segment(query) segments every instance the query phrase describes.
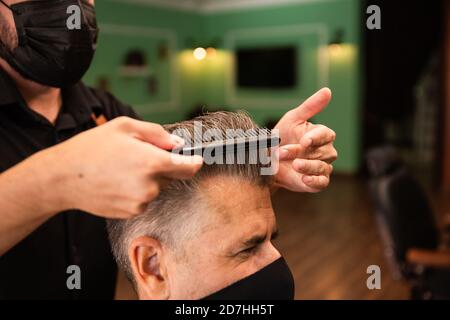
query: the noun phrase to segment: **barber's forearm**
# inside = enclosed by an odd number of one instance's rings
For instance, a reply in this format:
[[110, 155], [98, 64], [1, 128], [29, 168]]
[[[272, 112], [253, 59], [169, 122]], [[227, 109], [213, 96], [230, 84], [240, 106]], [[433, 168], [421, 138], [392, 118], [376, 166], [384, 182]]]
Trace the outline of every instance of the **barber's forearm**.
[[63, 176], [59, 169], [55, 165], [56, 161], [49, 161], [52, 156], [51, 152], [43, 151], [32, 156], [10, 169], [0, 175], [0, 256], [5, 253], [52, 216], [64, 208], [63, 202], [58, 195], [58, 180], [63, 180]]

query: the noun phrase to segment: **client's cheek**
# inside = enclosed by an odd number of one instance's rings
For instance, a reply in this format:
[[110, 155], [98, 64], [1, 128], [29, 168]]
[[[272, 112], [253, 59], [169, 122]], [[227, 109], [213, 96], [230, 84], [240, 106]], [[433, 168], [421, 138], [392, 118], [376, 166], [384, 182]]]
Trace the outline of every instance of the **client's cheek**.
[[182, 261], [178, 261], [173, 265], [172, 272], [173, 276], [170, 280], [171, 293], [171, 299], [185, 299], [189, 300], [194, 299], [199, 299], [214, 291], [221, 288], [221, 281], [223, 281], [224, 276], [217, 264], [210, 261], [203, 256], [193, 253], [189, 258]]
[[184, 280], [188, 280], [184, 289], [186, 295], [186, 288], [191, 288], [189, 292], [189, 297], [186, 299], [201, 299], [230, 285], [252, 274], [257, 271], [255, 264], [252, 261], [248, 260], [238, 263], [231, 261], [225, 262], [220, 259], [215, 260], [209, 260], [200, 267], [191, 269], [192, 272], [189, 279], [185, 278]]
[[281, 257], [281, 255], [279, 251], [275, 248], [271, 242], [266, 242], [255, 255], [254, 258], [254, 263], [256, 270], [262, 269], [263, 268]]
[[170, 290], [170, 299], [173, 300], [187, 299], [188, 300], [192, 299], [196, 299], [197, 291], [198, 286], [199, 288], [198, 280], [195, 274], [190, 272], [184, 268], [179, 266], [173, 270], [169, 279], [168, 283]]

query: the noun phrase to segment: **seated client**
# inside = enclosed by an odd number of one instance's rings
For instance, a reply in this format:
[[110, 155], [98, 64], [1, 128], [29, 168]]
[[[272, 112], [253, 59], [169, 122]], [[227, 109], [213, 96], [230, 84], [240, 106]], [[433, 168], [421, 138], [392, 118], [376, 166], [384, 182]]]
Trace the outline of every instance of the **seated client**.
[[[270, 198], [270, 176], [261, 175], [261, 164], [206, 164], [192, 180], [171, 182], [149, 206], [145, 213], [127, 220], [109, 220], [108, 225], [109, 236], [117, 263], [134, 285], [140, 299], [292, 299], [294, 294], [293, 278], [284, 260], [271, 241], [277, 235], [276, 221]], [[166, 126], [167, 131], [186, 129], [192, 133], [195, 121], [200, 121], [204, 130], [213, 129], [224, 132], [228, 129], [241, 129], [245, 131], [257, 128], [249, 116], [243, 113], [217, 112], [204, 115], [191, 120]]]

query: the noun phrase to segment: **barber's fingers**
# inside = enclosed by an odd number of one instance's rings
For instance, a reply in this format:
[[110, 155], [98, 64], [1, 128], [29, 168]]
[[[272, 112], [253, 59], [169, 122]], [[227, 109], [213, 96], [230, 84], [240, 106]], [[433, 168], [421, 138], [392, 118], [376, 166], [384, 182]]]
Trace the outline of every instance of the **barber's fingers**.
[[336, 138], [336, 133], [331, 129], [323, 125], [313, 125], [303, 136], [300, 141], [300, 144], [305, 147], [318, 147], [326, 145], [334, 142]]
[[284, 160], [293, 160], [297, 158], [303, 158], [304, 154], [305, 154], [306, 148], [298, 144], [292, 144], [288, 145], [284, 145], [278, 148], [277, 153], [278, 151], [278, 156], [279, 160], [283, 161]]
[[332, 144], [328, 144], [320, 147], [310, 149], [306, 151], [305, 158], [308, 159], [314, 159], [324, 161], [330, 163], [334, 162], [337, 159], [338, 155], [337, 151]]
[[299, 144], [285, 145], [279, 148], [278, 153], [279, 160], [293, 160], [299, 158], [299, 159], [316, 160], [326, 161], [326, 162], [330, 163], [336, 160], [338, 155], [337, 152], [332, 143], [330, 143], [323, 146], [317, 147], [305, 147]]
[[141, 121], [126, 117], [120, 117], [111, 121], [113, 124], [118, 126], [129, 134], [142, 141], [149, 143], [158, 147], [166, 150], [170, 150], [183, 144], [185, 142], [181, 138], [174, 135], [169, 134], [161, 125], [149, 122]]
[[152, 175], [159, 178], [180, 179], [188, 179], [194, 176], [202, 166], [203, 162], [203, 158], [197, 155], [191, 156], [187, 156], [174, 153], [159, 149], [152, 146], [147, 146], [152, 149], [152, 153], [151, 157], [154, 159], [149, 159], [149, 166]]
[[324, 161], [318, 160], [313, 160], [297, 159], [293, 161], [292, 165], [295, 171], [305, 175], [311, 175], [318, 176], [322, 175], [327, 176], [331, 175], [333, 170], [333, 166]]
[[315, 115], [319, 113], [327, 106], [331, 99], [332, 94], [330, 88], [322, 88], [310, 97], [299, 106], [297, 108], [293, 109], [286, 113], [282, 120], [289, 122], [289, 123], [306, 121]]
[[318, 192], [328, 187], [330, 181], [329, 176], [319, 175], [321, 176], [314, 176], [304, 175], [302, 178], [303, 183], [312, 189], [313, 189], [313, 192]]
[[275, 183], [281, 183], [282, 186], [287, 189], [296, 192], [304, 192], [313, 193], [320, 192], [327, 187], [330, 179], [326, 176], [322, 176], [306, 175], [301, 173], [294, 169], [291, 162], [284, 161], [280, 163], [280, 169], [277, 174]]

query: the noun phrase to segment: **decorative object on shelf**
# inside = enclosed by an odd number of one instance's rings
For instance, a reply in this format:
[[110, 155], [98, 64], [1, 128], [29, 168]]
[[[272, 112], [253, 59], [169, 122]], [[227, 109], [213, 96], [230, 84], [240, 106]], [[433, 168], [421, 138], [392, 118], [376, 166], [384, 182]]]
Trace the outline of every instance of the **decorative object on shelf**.
[[154, 76], [150, 76], [147, 82], [147, 90], [149, 93], [149, 94], [153, 96], [157, 94], [158, 90], [158, 79]]
[[123, 65], [120, 67], [119, 72], [122, 76], [129, 77], [147, 77], [151, 75], [151, 71], [148, 64], [146, 56], [143, 50], [137, 49], [131, 49], [126, 55], [124, 59]]
[[102, 91], [109, 92], [111, 88], [110, 87], [110, 80], [108, 76], [102, 75], [103, 76], [99, 76], [96, 80], [95, 88]]
[[342, 29], [336, 29], [328, 45], [329, 49], [333, 52], [337, 52], [341, 50], [343, 42], [344, 34], [344, 30]]
[[169, 49], [166, 43], [160, 43], [160, 45], [158, 47], [158, 59], [161, 60], [166, 60], [169, 56]]

